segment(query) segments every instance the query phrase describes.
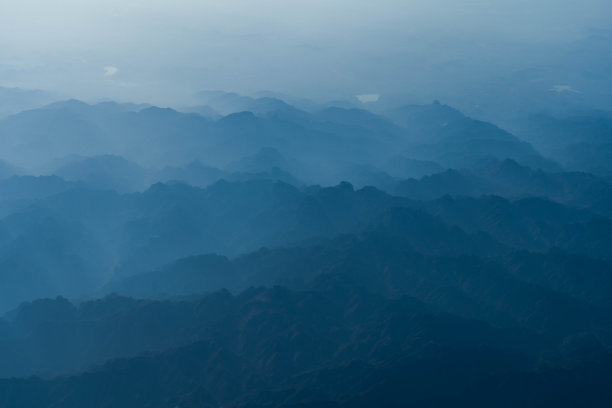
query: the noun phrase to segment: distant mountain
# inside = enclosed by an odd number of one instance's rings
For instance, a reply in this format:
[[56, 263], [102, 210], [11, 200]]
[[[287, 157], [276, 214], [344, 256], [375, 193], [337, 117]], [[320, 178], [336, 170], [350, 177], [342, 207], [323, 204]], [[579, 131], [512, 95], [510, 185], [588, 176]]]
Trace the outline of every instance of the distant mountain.
[[137, 164], [118, 156], [108, 155], [102, 155], [85, 158], [67, 163], [53, 171], [54, 174], [66, 180], [75, 181], [81, 181], [91, 188], [98, 189], [108, 189], [120, 192], [131, 192], [141, 190], [147, 187], [148, 175], [146, 170]]
[[[43, 296], [69, 295], [74, 296], [87, 293], [113, 276], [127, 276], [150, 270], [181, 257], [209, 252], [236, 254], [269, 245], [276, 245], [343, 232], [357, 231], [377, 217], [385, 202], [392, 203], [391, 197], [377, 194], [357, 193], [350, 187], [344, 187], [335, 193], [336, 188], [316, 190], [319, 197], [309, 197], [296, 188], [287, 184], [262, 180], [237, 183], [219, 182], [206, 189], [200, 189], [183, 184], [155, 185], [143, 193], [120, 195], [114, 192], [89, 190], [57, 178], [27, 178], [34, 189], [34, 195], [13, 179], [5, 180], [7, 191], [14, 195], [13, 200], [0, 205], [4, 215], [0, 238], [0, 260], [5, 266], [1, 311], [24, 301]], [[353, 195], [362, 196], [367, 205], [363, 205], [352, 199]], [[37, 282], [35, 291], [31, 282]]]
[[261, 148], [256, 154], [244, 157], [237, 162], [231, 163], [227, 166], [227, 170], [237, 172], [265, 172], [270, 170], [275, 167], [284, 169], [288, 169], [293, 166], [287, 159], [285, 159], [279, 151], [273, 148]]
[[42, 199], [75, 188], [83, 186], [80, 183], [67, 181], [56, 176], [41, 176], [37, 177], [31, 176], [14, 176], [0, 181], [0, 201], [18, 201]]
[[225, 179], [232, 182], [259, 181], [267, 180], [268, 181], [285, 183], [297, 187], [303, 187], [304, 183], [291, 174], [275, 166], [266, 171], [258, 172], [236, 172], [228, 174]]
[[87, 117], [93, 118], [102, 113], [108, 114], [126, 112], [136, 112], [153, 107], [149, 104], [119, 103], [111, 100], [98, 102], [92, 105], [76, 99], [70, 99], [68, 100], [58, 101], [44, 106], [43, 109], [51, 109], [68, 110], [72, 112], [80, 114]]
[[315, 116], [318, 120], [358, 127], [381, 133], [401, 133], [401, 130], [396, 127], [393, 122], [385, 117], [377, 115], [366, 110], [353, 108], [349, 109], [337, 107], [330, 107], [316, 112]]
[[193, 94], [193, 99], [197, 102], [203, 103], [222, 115], [228, 115], [244, 111], [248, 111], [252, 112], [258, 116], [266, 116], [271, 115], [279, 111], [286, 111], [299, 110], [288, 104], [281, 98], [267, 94], [254, 97], [240, 95], [236, 93], [220, 91], [201, 91]]
[[26, 172], [24, 170], [5, 161], [1, 160], [0, 161], [0, 180], [2, 179], [6, 179], [12, 176], [18, 175], [22, 175]]
[[[485, 157], [511, 158], [536, 168], [553, 168], [553, 164], [543, 158], [529, 145], [493, 125], [468, 118], [449, 107], [440, 105], [410, 106], [395, 112], [396, 124], [384, 117], [359, 109], [330, 108], [309, 113], [268, 97], [250, 101], [249, 110], [236, 112], [214, 121], [193, 113], [183, 113], [170, 109], [106, 102], [95, 106], [73, 100], [57, 103], [0, 120], [0, 148], [18, 164], [38, 172], [46, 170], [42, 164], [71, 155], [87, 157], [109, 155], [120, 156], [149, 168], [181, 167], [195, 160], [209, 167], [223, 168], [246, 157], [256, 155], [266, 148], [286, 158], [284, 163], [273, 165], [310, 184], [336, 184], [349, 176], [352, 169], [372, 166], [386, 173], [388, 159], [402, 155], [417, 161], [410, 164], [436, 162], [442, 167], [469, 167]], [[420, 175], [432, 171], [430, 167], [421, 169], [414, 168], [411, 175], [401, 170], [399, 177]], [[235, 169], [244, 172], [259, 172], [263, 171]], [[398, 171], [397, 164], [388, 171]]]
[[[68, 293], [61, 288], [70, 287], [69, 293], [77, 295], [81, 286], [84, 292], [114, 277], [118, 279], [154, 270], [177, 259], [205, 253], [235, 256], [261, 248], [298, 245], [347, 233], [356, 234], [382, 222], [407, 229], [401, 234], [417, 251], [434, 255], [472, 254], [481, 256], [505, 253], [511, 250], [547, 251], [556, 247], [572, 254], [580, 254], [600, 259], [609, 259], [612, 242], [612, 229], [610, 219], [592, 211], [575, 209], [544, 199], [527, 198], [512, 200], [491, 196], [476, 198], [453, 198], [446, 196], [438, 200], [421, 202], [390, 195], [371, 187], [355, 190], [348, 182], [329, 188], [296, 186], [264, 179], [264, 175], [250, 174], [249, 181], [239, 182], [220, 181], [202, 190], [182, 183], [156, 184], [142, 193], [120, 195], [115, 192], [86, 189], [60, 179], [28, 178], [28, 182], [48, 188], [46, 195], [30, 196], [17, 185], [15, 200], [0, 205], [9, 233], [5, 235], [0, 246], [0, 258], [13, 259], [12, 274], [51, 274], [58, 284], [41, 284], [44, 289], [38, 296], [54, 296]], [[8, 308], [31, 298], [16, 289], [29, 282], [25, 280], [3, 296]], [[49, 259], [41, 263], [29, 253], [48, 253]], [[51, 249], [45, 239], [51, 239], [59, 247]], [[406, 211], [399, 219], [389, 217], [393, 214], [403, 214], [393, 209]], [[79, 281], [68, 277], [72, 274], [80, 275]], [[79, 236], [79, 246], [74, 243], [74, 236]]]
[[348, 164], [340, 168], [332, 169], [328, 170], [332, 179], [345, 180], [350, 180], [357, 188], [361, 188], [371, 186], [375, 186], [380, 189], [386, 191], [393, 191], [399, 180], [374, 165], [368, 164]]
[[228, 173], [220, 169], [202, 164], [198, 161], [194, 161], [184, 166], [168, 166], [157, 172], [154, 177], [158, 181], [164, 183], [170, 181], [181, 181], [196, 187], [207, 187], [215, 182], [227, 177]]
[[445, 195], [458, 196], [479, 196], [495, 189], [486, 179], [467, 172], [462, 172], [455, 170], [446, 170], [446, 171], [426, 176], [419, 179], [412, 178], [397, 182], [396, 186], [392, 191], [396, 194], [418, 200], [430, 200], [439, 198]]
[[2, 219], [1, 229], [2, 235], [0, 250], [0, 267], [3, 272], [0, 276], [1, 293], [0, 310], [5, 311], [16, 306], [23, 301], [59, 294], [74, 296], [95, 290], [103, 282], [108, 269], [112, 264], [111, 257], [104, 243], [83, 226], [61, 217], [46, 209], [30, 207]]
[[197, 106], [192, 106], [179, 108], [178, 110], [182, 112], [189, 113], [195, 113], [202, 116], [208, 120], [213, 121], [219, 120], [223, 116], [209, 106], [205, 105], [199, 105]]
[[472, 198], [461, 198], [453, 199], [448, 195], [440, 199], [425, 203], [423, 209], [449, 225], [454, 225], [469, 233], [477, 231], [489, 234], [499, 242], [512, 248], [544, 251], [557, 247], [576, 254], [583, 254], [602, 259], [610, 259], [610, 249], [612, 245], [612, 220], [584, 210], [573, 209], [545, 199], [535, 198], [526, 198], [514, 201], [507, 200], [497, 196], [485, 196], [478, 199]]
[[402, 155], [394, 155], [382, 164], [380, 164], [381, 169], [388, 173], [390, 176], [402, 179], [407, 179], [412, 178], [419, 179], [425, 176], [443, 172], [444, 168], [435, 162], [412, 159]]
[[38, 108], [58, 99], [58, 96], [39, 90], [31, 90], [15, 88], [0, 87], [0, 118], [21, 112], [26, 110]]
[[199, 91], [192, 96], [194, 100], [209, 106], [216, 111], [223, 115], [249, 110], [249, 107], [256, 99], [246, 96], [239, 95], [235, 93], [220, 91]]
[[515, 120], [511, 125], [521, 137], [533, 144], [541, 151], [561, 162], [568, 168], [574, 170], [586, 171], [604, 175], [612, 174], [612, 167], [609, 160], [612, 152], [612, 114], [606, 112], [592, 111], [582, 112], [578, 111], [573, 117], [569, 115], [558, 117], [544, 114], [532, 115], [522, 119]]
[[419, 200], [431, 200], [447, 194], [458, 196], [478, 196], [484, 194], [493, 194], [513, 198], [518, 198], [530, 196], [545, 197], [555, 201], [578, 207], [587, 208], [605, 215], [610, 215], [609, 209], [612, 198], [612, 185], [604, 179], [587, 173], [573, 172], [558, 172], [550, 173], [523, 166], [512, 160], [507, 159], [503, 161], [491, 160], [480, 162], [467, 170], [450, 170], [424, 177], [419, 180], [411, 179], [400, 181], [390, 190], [396, 194]]
[[491, 157], [501, 159], [509, 158], [522, 162], [546, 164], [532, 146], [490, 123], [475, 120], [446, 105], [436, 102], [430, 105], [411, 105], [396, 109], [387, 113], [389, 117], [407, 130], [413, 145], [409, 155], [422, 160], [430, 160], [441, 164], [447, 167], [465, 167], [484, 157]]
[[68, 108], [59, 106], [26, 111], [0, 121], [0, 142], [4, 151], [21, 165], [31, 168], [35, 168], [37, 164], [46, 162], [52, 159], [66, 156], [72, 154], [92, 155], [101, 150], [108, 148], [108, 142], [95, 124], [78, 112], [82, 107], [81, 103], [71, 102]]
[[[297, 179], [291, 174], [273, 165], [267, 165], [266, 162], [248, 163], [241, 161], [230, 166], [230, 168], [238, 169], [243, 168], [246, 170], [250, 168], [253, 171], [237, 171], [231, 172], [218, 169], [218, 168], [206, 166], [196, 161], [195, 161], [183, 167], [166, 167], [152, 176], [152, 179], [165, 183], [172, 182], [181, 182], [193, 186], [205, 188], [221, 180], [235, 182], [260, 181], [266, 180], [274, 182], [278, 181], [298, 187], [304, 185], [301, 181]], [[255, 157], [246, 157], [247, 162]], [[267, 170], [256, 171], [258, 168]]]

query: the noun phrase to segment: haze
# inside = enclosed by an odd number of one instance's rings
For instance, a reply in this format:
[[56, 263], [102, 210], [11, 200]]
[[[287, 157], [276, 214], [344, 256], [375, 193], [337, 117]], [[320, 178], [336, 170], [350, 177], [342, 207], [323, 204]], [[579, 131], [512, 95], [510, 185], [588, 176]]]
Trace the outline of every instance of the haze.
[[[199, 89], [222, 89], [248, 94], [264, 89], [315, 99], [333, 99], [360, 94], [407, 93], [418, 103], [441, 97], [450, 102], [458, 102], [457, 94], [467, 88], [473, 93], [487, 87], [488, 82], [510, 76], [521, 69], [545, 65], [559, 57], [561, 45], [569, 47], [589, 37], [609, 30], [612, 13], [612, 3], [604, 0], [572, 1], [452, 1], [448, 0], [311, 1], [133, 1], [26, 0], [18, 2], [3, 1], [0, 6], [0, 86], [54, 91], [62, 95], [94, 101], [102, 98], [162, 104], [185, 103], [185, 98]], [[558, 85], [579, 86], [554, 79], [546, 87]]]
[[0, 0], [0, 408], [239, 408], [612, 407], [612, 0], [465, 0], [225, 0], [92, 0]]

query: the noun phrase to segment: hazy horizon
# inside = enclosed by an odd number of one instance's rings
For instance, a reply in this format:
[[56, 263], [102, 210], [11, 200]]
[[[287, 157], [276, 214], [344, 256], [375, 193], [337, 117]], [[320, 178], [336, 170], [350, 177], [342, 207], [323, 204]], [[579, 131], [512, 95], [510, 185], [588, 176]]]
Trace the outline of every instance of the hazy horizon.
[[[459, 93], [481, 91], [500, 79], [513, 78], [526, 70], [548, 69], [582, 47], [581, 42], [597, 36], [609, 37], [612, 5], [609, 1], [593, 0], [578, 3], [567, 1], [473, 1], [457, 3], [446, 0], [433, 1], [333, 1], [285, 2], [270, 0], [255, 3], [246, 1], [204, 2], [184, 0], [170, 3], [161, 1], [87, 1], [63, 0], [52, 2], [28, 0], [0, 6], [0, 86], [39, 89], [86, 100], [111, 99], [159, 104], [183, 104], [194, 91], [221, 89], [246, 94], [266, 90], [319, 100], [351, 97], [358, 94], [404, 93], [417, 101], [446, 97], [451, 103]], [[559, 67], [559, 72], [542, 89], [557, 85], [577, 87], [574, 76], [580, 73], [580, 67]], [[603, 60], [609, 63], [610, 56], [600, 55]]]

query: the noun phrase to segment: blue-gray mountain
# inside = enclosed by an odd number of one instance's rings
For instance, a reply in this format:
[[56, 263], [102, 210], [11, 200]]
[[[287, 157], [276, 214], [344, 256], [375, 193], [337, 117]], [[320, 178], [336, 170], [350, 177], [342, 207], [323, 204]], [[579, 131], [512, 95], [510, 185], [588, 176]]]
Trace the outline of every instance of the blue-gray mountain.
[[109, 102], [91, 105], [73, 99], [38, 108], [36, 95], [23, 95], [29, 109], [0, 119], [0, 371], [0, 407], [263, 407], [609, 406], [612, 402], [612, 185], [606, 160], [611, 137], [605, 112], [518, 113], [506, 119], [513, 133], [437, 102], [426, 105], [391, 103], [384, 97], [372, 106], [351, 101], [321, 105], [298, 99], [292, 104], [268, 94], [254, 97], [222, 92], [204, 92], [194, 95], [194, 106], [177, 109]]

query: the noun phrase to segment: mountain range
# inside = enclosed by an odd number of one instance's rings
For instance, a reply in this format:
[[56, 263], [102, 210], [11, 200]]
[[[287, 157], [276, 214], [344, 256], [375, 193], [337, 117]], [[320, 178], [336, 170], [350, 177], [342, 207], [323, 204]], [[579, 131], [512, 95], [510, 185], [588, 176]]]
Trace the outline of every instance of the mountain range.
[[438, 102], [423, 104], [348, 101], [324, 104], [267, 93], [250, 96], [210, 90], [194, 94], [191, 106], [172, 108], [140, 104], [70, 100], [37, 105], [35, 99], [0, 118], [0, 374], [0, 407], [227, 407], [262, 408], [285, 407], [606, 406], [612, 401], [612, 184], [605, 160], [610, 140], [605, 113], [535, 113], [508, 120], [511, 131]]

